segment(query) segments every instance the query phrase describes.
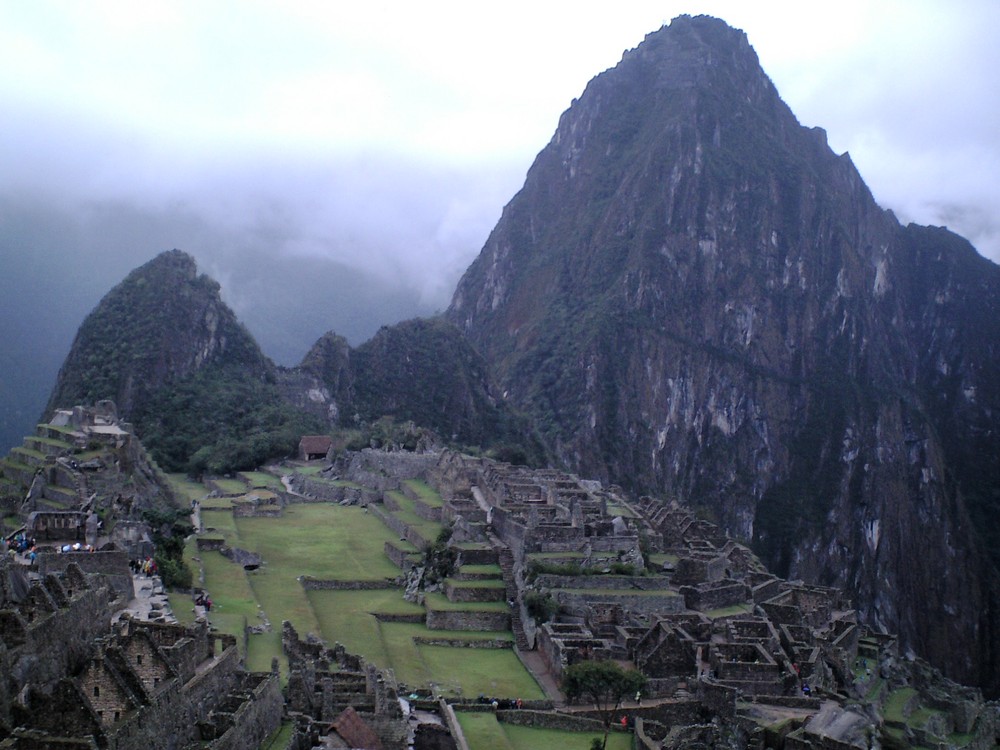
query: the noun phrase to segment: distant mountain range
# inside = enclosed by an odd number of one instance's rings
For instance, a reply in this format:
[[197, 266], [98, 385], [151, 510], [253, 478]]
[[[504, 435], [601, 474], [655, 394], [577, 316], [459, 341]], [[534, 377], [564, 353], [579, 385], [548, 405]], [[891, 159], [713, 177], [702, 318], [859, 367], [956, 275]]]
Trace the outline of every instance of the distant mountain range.
[[780, 98], [743, 34], [712, 18], [679, 17], [626, 54], [618, 66], [596, 77], [568, 111], [461, 283], [444, 318], [389, 326], [357, 349], [333, 333], [322, 337], [296, 369], [271, 364], [218, 297], [218, 285], [197, 273], [191, 258], [177, 251], [157, 257], [112, 291], [82, 325], [49, 406], [112, 397], [162, 463], [205, 468], [281, 451], [301, 429], [363, 430], [385, 417], [432, 430], [441, 441], [518, 460], [551, 461], [572, 471], [686, 505], [746, 541], [778, 575], [847, 588], [865, 619], [900, 634], [901, 642], [958, 679], [1000, 694], [1000, 271], [947, 229], [902, 225], [877, 205], [848, 156], [832, 153], [822, 130], [803, 128]]

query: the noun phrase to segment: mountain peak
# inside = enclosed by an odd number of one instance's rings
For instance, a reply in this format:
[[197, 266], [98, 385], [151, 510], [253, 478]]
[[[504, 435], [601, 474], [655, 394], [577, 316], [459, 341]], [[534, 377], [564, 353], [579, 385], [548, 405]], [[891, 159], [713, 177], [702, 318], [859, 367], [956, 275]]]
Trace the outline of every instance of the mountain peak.
[[261, 377], [272, 368], [251, 337], [221, 299], [219, 283], [199, 273], [193, 256], [176, 249], [161, 253], [132, 272], [103, 298], [80, 327], [70, 352], [60, 372], [47, 411], [73, 404], [92, 404], [105, 398], [115, 401], [123, 418], [131, 419], [146, 407], [149, 396], [165, 383], [187, 377], [203, 367], [230, 361]]
[[[905, 228], [878, 206], [848, 156], [833, 154], [821, 129], [803, 127], [778, 95], [743, 33], [714, 18], [681, 16], [624, 55], [619, 65], [594, 78], [570, 108], [456, 290], [448, 315], [482, 351], [510, 403], [530, 414], [553, 453], [573, 472], [687, 504], [751, 544], [776, 574], [850, 589], [868, 621], [900, 633], [904, 642], [963, 680], [997, 685], [997, 654], [976, 661], [1000, 629], [997, 589], [997, 544], [967, 529], [970, 515], [986, 531], [997, 500], [983, 488], [1000, 485], [1000, 462], [969, 461], [970, 456], [1000, 455], [1000, 417], [985, 405], [1000, 397], [1000, 352], [979, 345], [966, 333], [969, 320], [994, 320], [996, 272], [957, 253], [954, 238]], [[921, 613], [926, 607], [957, 613], [945, 638]], [[913, 506], [940, 520], [935, 537], [925, 534], [912, 517]], [[958, 284], [975, 270], [984, 279], [979, 292]], [[991, 610], [990, 626], [980, 626], [982, 610]], [[906, 549], [921, 563], [897, 556]]]

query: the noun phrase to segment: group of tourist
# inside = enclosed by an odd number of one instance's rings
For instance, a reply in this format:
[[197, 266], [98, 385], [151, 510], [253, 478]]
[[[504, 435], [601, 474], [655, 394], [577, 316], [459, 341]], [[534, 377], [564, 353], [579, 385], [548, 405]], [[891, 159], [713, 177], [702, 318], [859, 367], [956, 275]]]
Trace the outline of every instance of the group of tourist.
[[129, 562], [130, 569], [134, 575], [139, 575], [152, 576], [157, 574], [157, 563], [150, 557], [148, 556], [141, 560], [134, 559]]
[[199, 591], [194, 601], [195, 605], [204, 607], [206, 613], [210, 612], [213, 604], [211, 598], [207, 592]]
[[20, 554], [24, 554], [30, 563], [34, 563], [37, 556], [37, 549], [35, 537], [28, 537], [22, 530], [6, 541], [6, 545], [10, 555], [16, 559], [16, 555]]
[[57, 552], [61, 553], [76, 552], [82, 551], [87, 552], [91, 552], [95, 551], [94, 545], [77, 543], [67, 544], [57, 547]]

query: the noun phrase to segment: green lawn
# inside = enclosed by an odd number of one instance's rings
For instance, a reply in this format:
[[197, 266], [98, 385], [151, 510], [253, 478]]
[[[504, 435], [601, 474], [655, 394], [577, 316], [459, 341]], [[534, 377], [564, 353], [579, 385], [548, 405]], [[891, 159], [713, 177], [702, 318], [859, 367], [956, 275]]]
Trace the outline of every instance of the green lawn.
[[753, 605], [749, 604], [737, 604], [731, 606], [707, 611], [703, 613], [711, 619], [715, 619], [745, 614], [750, 614], [753, 610]]
[[427, 543], [433, 543], [443, 528], [442, 523], [426, 520], [417, 515], [414, 506], [414, 501], [397, 491], [391, 491], [387, 494], [399, 505], [399, 510], [390, 511], [386, 507], [386, 512], [400, 519], [419, 534]]
[[201, 500], [209, 493], [203, 484], [193, 481], [186, 475], [182, 473], [170, 473], [166, 475], [172, 489], [182, 498], [189, 502], [193, 500]]
[[443, 500], [438, 492], [426, 484], [423, 480], [411, 479], [404, 482], [405, 485], [415, 492], [420, 499], [425, 503], [433, 507], [443, 507]]
[[339, 641], [352, 653], [359, 654], [381, 666], [392, 666], [379, 629], [379, 625], [373, 613], [399, 614], [423, 614], [423, 607], [404, 600], [400, 588], [380, 590], [345, 591], [329, 590], [311, 590], [306, 593], [320, 626], [320, 634], [329, 645]]
[[230, 545], [239, 546], [237, 541], [239, 537], [235, 520], [230, 508], [207, 508], [203, 506], [201, 512], [201, 520], [206, 532], [213, 529], [215, 534], [219, 534], [226, 538]]
[[[281, 620], [290, 620], [303, 637], [312, 631], [330, 644], [337, 642], [381, 667], [393, 669], [399, 681], [416, 689], [434, 681], [445, 694], [476, 695], [480, 693], [529, 699], [544, 698], [543, 693], [511, 649], [478, 649], [416, 643], [414, 637], [460, 639], [513, 638], [509, 631], [498, 633], [429, 631], [423, 623], [378, 622], [374, 613], [423, 615], [424, 607], [405, 601], [399, 588], [364, 590], [304, 590], [300, 579], [307, 576], [323, 580], [394, 580], [400, 571], [382, 553], [386, 541], [397, 543], [395, 534], [363, 508], [313, 503], [289, 505], [281, 518], [234, 518], [230, 510], [203, 509], [203, 523], [232, 546], [255, 552], [266, 561], [258, 570], [246, 571], [214, 550], [197, 550], [193, 538], [186, 547], [186, 557], [202, 574], [215, 604], [209, 618], [218, 630], [240, 636], [246, 624], [260, 623], [258, 603], [271, 623], [272, 632], [250, 635], [246, 656], [248, 667], [255, 671], [270, 671], [271, 659], [278, 657], [285, 675], [288, 671], [281, 653]], [[507, 611], [505, 602], [453, 604], [440, 594], [428, 595], [428, 606], [439, 609]], [[187, 616], [193, 605], [187, 597], [174, 595], [174, 610]], [[503, 585], [498, 578], [468, 585]], [[496, 573], [496, 566], [479, 566], [483, 572]]]
[[253, 472], [241, 472], [237, 475], [251, 488], [262, 488], [272, 490], [277, 492], [281, 492], [285, 489], [280, 479], [271, 474], [264, 472], [255, 471]]
[[[457, 717], [470, 750], [588, 750], [594, 737], [601, 738], [603, 733], [573, 732], [525, 727], [499, 723], [491, 712], [476, 713], [470, 712], [457, 712]], [[632, 746], [632, 734], [614, 732], [608, 736], [608, 750], [630, 750]]]
[[516, 656], [512, 649], [476, 649], [446, 646], [419, 645], [419, 650], [424, 663], [444, 693], [472, 697], [482, 694], [502, 697], [540, 700], [545, 698], [544, 692]]
[[285, 750], [292, 736], [294, 729], [294, 724], [290, 721], [283, 721], [278, 731], [261, 746], [263, 750]]
[[411, 688], [421, 687], [432, 681], [437, 682], [445, 693], [469, 696], [492, 691], [498, 695], [537, 699], [545, 698], [541, 690], [510, 649], [493, 650], [419, 644], [414, 641], [416, 637], [464, 640], [495, 639], [513, 640], [510, 631], [495, 632], [451, 631], [429, 630], [423, 623], [379, 622], [373, 613], [398, 614], [422, 614], [422, 608], [403, 599], [400, 589], [355, 591], [313, 590], [307, 592], [307, 597], [320, 623], [323, 638], [330, 644], [340, 642], [351, 652], [361, 655], [381, 667], [393, 669], [397, 679]]
[[293, 581], [299, 576], [312, 576], [319, 579], [340, 580], [379, 580], [398, 577], [400, 571], [384, 556], [383, 549], [385, 541], [394, 541], [398, 538], [375, 517], [357, 506], [345, 507], [327, 504], [294, 504], [286, 508], [282, 518], [240, 518], [235, 520], [242, 546], [259, 553], [266, 561], [267, 570], [278, 570], [287, 581]]
[[906, 720], [903, 714], [904, 707], [911, 698], [916, 695], [917, 691], [913, 688], [901, 688], [890, 693], [883, 710], [883, 716], [886, 721], [903, 722]]
[[231, 495], [238, 495], [243, 494], [248, 490], [247, 486], [244, 482], [234, 479], [216, 479], [212, 481], [224, 494]]

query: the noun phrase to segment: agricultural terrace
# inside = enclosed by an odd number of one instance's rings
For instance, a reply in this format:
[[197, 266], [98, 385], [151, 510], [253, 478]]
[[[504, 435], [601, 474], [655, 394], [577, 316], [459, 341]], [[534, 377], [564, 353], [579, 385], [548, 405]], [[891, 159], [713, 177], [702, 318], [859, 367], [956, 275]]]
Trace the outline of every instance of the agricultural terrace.
[[[582, 750], [591, 746], [593, 739], [602, 739], [602, 732], [579, 732], [521, 726], [499, 722], [492, 712], [463, 712], [455, 713], [470, 750], [565, 750], [569, 748], [578, 748]], [[632, 733], [612, 732], [608, 737], [607, 750], [632, 750]]]
[[[269, 670], [275, 657], [287, 677], [280, 639], [280, 622], [288, 619], [300, 633], [316, 633], [329, 644], [337, 642], [384, 668], [391, 668], [400, 684], [414, 690], [434, 683], [442, 693], [457, 697], [484, 694], [529, 700], [545, 698], [542, 690], [517, 658], [511, 646], [514, 638], [509, 630], [484, 632], [429, 629], [424, 622], [428, 611], [506, 612], [506, 602], [451, 602], [442, 594], [428, 595], [424, 606], [404, 600], [397, 579], [402, 572], [383, 553], [387, 541], [398, 547], [410, 547], [380, 519], [380, 514], [415, 529], [421, 538], [432, 541], [443, 527], [416, 515], [412, 498], [394, 492], [389, 504], [395, 509], [378, 506], [378, 510], [324, 503], [291, 504], [284, 508], [280, 517], [233, 517], [233, 497], [204, 499], [201, 506], [203, 540], [214, 539], [261, 556], [263, 563], [258, 569], [246, 570], [215, 549], [198, 549], [196, 539], [190, 539], [184, 555], [195, 572], [196, 583], [209, 591], [214, 603], [209, 618], [214, 627], [237, 636], [240, 644], [246, 627], [250, 627], [245, 656], [250, 670]], [[466, 566], [462, 572], [483, 579], [455, 582], [460, 587], [502, 588], [498, 565]], [[189, 597], [173, 594], [170, 601], [180, 621], [194, 619]], [[422, 502], [432, 505], [441, 498], [420, 481], [411, 486]], [[357, 583], [372, 587], [361, 590], [311, 587], [316, 586]], [[244, 482], [266, 484], [265, 480], [252, 475], [240, 477]]]

